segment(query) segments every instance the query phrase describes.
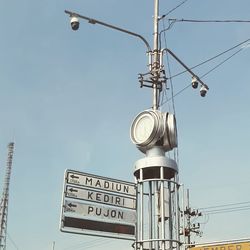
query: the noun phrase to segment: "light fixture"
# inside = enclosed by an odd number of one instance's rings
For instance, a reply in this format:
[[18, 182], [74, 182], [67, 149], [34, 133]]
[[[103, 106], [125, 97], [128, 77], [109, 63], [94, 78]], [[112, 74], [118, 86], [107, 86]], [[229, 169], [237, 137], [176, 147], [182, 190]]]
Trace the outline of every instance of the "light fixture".
[[144, 153], [149, 149], [155, 146], [162, 147], [166, 151], [172, 150], [173, 148], [177, 146], [177, 133], [175, 116], [173, 114], [157, 111], [159, 110], [147, 110], [138, 114], [134, 120], [131, 126], [130, 132], [130, 136], [133, 143]]
[[138, 114], [136, 118], [134, 120], [131, 127], [130, 133], [132, 142], [138, 146], [139, 147], [144, 147], [154, 145], [159, 139], [159, 138], [163, 136], [164, 128], [164, 127], [161, 121], [161, 112], [160, 112], [156, 110], [147, 110]]
[[177, 132], [176, 119], [174, 114], [168, 113], [164, 113], [164, 119], [165, 127], [163, 141], [163, 147], [165, 151], [167, 151], [171, 150], [176, 147], [177, 147], [178, 143], [177, 138]]

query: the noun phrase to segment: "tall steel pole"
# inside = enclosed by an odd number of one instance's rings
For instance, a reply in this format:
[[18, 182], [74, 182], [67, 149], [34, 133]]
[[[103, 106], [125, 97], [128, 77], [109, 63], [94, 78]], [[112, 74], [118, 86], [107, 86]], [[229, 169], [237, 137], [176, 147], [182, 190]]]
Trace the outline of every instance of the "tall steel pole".
[[154, 34], [153, 59], [153, 77], [154, 75], [153, 82], [153, 109], [156, 110], [159, 108], [159, 96], [160, 92], [158, 87], [159, 71], [160, 64], [159, 53], [159, 45], [158, 47], [159, 41], [159, 30], [158, 26], [159, 16], [159, 0], [155, 0], [154, 3]]
[[[179, 202], [178, 198], [179, 186], [177, 182], [178, 168], [177, 163], [173, 160], [165, 156], [166, 152], [171, 150], [178, 145], [176, 144], [166, 148], [162, 136], [160, 140], [158, 137], [154, 144], [148, 141], [149, 145], [145, 146], [139, 142], [137, 146], [141, 152], [145, 153], [145, 157], [136, 161], [134, 174], [137, 184], [137, 197], [138, 205], [137, 210], [136, 239], [135, 250], [170, 250], [174, 249], [179, 250], [181, 243], [179, 237]], [[168, 127], [165, 133], [170, 135], [167, 122], [162, 121], [160, 117], [167, 114], [159, 111], [159, 107], [160, 93], [162, 89], [162, 85], [165, 79], [162, 75], [162, 52], [159, 47], [159, 0], [154, 0], [154, 29], [153, 50], [149, 53], [151, 58], [149, 79], [145, 81], [153, 84], [151, 85], [144, 85], [142, 86], [152, 87], [153, 93], [153, 104], [151, 112], [159, 118], [159, 122], [164, 122], [164, 128]], [[146, 122], [143, 125], [143, 119], [148, 115], [142, 112], [137, 117], [132, 126], [132, 135], [136, 135], [136, 130], [134, 129], [141, 120], [138, 130], [144, 135], [148, 128]], [[140, 126], [145, 129], [140, 130]], [[134, 140], [133, 142], [138, 143]], [[144, 80], [142, 76], [142, 81]]]

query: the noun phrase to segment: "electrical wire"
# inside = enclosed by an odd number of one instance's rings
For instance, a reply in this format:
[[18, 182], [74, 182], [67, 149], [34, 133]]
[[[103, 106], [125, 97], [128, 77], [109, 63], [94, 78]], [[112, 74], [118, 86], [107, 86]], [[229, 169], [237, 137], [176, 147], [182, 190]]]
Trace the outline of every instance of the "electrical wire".
[[233, 212], [237, 212], [241, 211], [250, 210], [250, 201], [246, 201], [246, 202], [233, 203], [225, 204], [214, 206], [207, 207], [201, 208], [198, 209], [203, 212], [202, 213], [202, 214], [209, 215], [223, 213]]
[[244, 201], [246, 202], [232, 203], [219, 205], [215, 206], [211, 206], [207, 207], [198, 208], [198, 210], [204, 210], [216, 208], [226, 207], [230, 206], [234, 206], [248, 204], [250, 205], [250, 201]]
[[[165, 14], [161, 16], [158, 20], [159, 21], [163, 19], [163, 25], [165, 25], [164, 22], [165, 21], [164, 18], [177, 9], [182, 6], [182, 5], [188, 1], [189, 0], [185, 0], [183, 1], [175, 7], [169, 11]], [[161, 37], [162, 33], [167, 31], [167, 30], [171, 29], [175, 22], [175, 20], [167, 19], [168, 21], [168, 26], [166, 29], [164, 26], [164, 29], [160, 31], [159, 35], [160, 47], [161, 49]]]
[[204, 212], [204, 213], [209, 215], [214, 214], [224, 213], [233, 212], [237, 212], [241, 211], [250, 210], [250, 206], [242, 206], [244, 207], [239, 207], [233, 208], [213, 210]]
[[[171, 92], [172, 103], [173, 113], [176, 114], [175, 105], [173, 97], [174, 93], [173, 86], [173, 84], [171, 76], [171, 71], [170, 66], [168, 53], [166, 57], [167, 59], [167, 65], [169, 77], [170, 80]], [[167, 44], [166, 35], [164, 32], [164, 39], [166, 49], [168, 47]], [[163, 24], [164, 26], [164, 21]]]
[[17, 250], [19, 249], [17, 245], [11, 237], [9, 233], [7, 233], [8, 238], [13, 245]]
[[100, 238], [102, 239], [93, 240], [83, 243], [82, 242], [71, 246], [69, 246], [63, 249], [65, 250], [74, 249], [74, 250], [76, 249], [80, 249], [85, 248], [83, 249], [91, 248], [96, 246], [103, 245], [111, 242], [107, 239]]
[[[161, 36], [161, 33], [166, 31], [172, 28], [173, 24], [178, 23], [176, 22], [181, 22], [198, 23], [250, 23], [250, 20], [203, 20], [187, 19], [183, 19], [171, 18], [167, 18], [169, 19], [165, 19], [169, 22], [169, 26], [166, 30], [162, 30], [160, 33]], [[163, 16], [166, 17], [166, 15]], [[161, 20], [161, 19], [162, 18], [158, 19]]]
[[188, 1], [189, 0], [185, 0], [183, 1], [175, 7], [169, 11], [165, 14], [163, 15], [159, 18], [159, 21], [163, 19], [168, 15], [174, 11], [178, 8], [182, 6], [182, 5]]
[[204, 77], [219, 67], [234, 56], [236, 55], [244, 49], [245, 48], [242, 48], [240, 49], [224, 60], [220, 63], [218, 64], [206, 73], [201, 76], [200, 78], [203, 78]]
[[[167, 63], [168, 73], [170, 77], [169, 78], [171, 90], [171, 94], [172, 106], [173, 112], [176, 118], [176, 113], [174, 97], [174, 89], [172, 80], [171, 75], [170, 61], [169, 58], [168, 53], [166, 57], [167, 59]], [[178, 145], [177, 147], [174, 151], [174, 159], [177, 163], [178, 165], [179, 163], [179, 152]], [[164, 31], [164, 41], [166, 49], [168, 47], [167, 44], [166, 34]], [[163, 27], [165, 30], [165, 23], [163, 19]], [[164, 101], [162, 101], [162, 104], [164, 104]], [[168, 100], [167, 98], [165, 99]], [[165, 96], [167, 97], [167, 95]], [[166, 88], [165, 89], [166, 91]]]
[[[250, 42], [250, 38], [248, 39], [247, 39], [237, 44], [222, 52], [221, 52], [218, 54], [198, 64], [190, 68], [191, 70], [196, 68], [217, 58], [238, 47], [243, 45], [244, 44], [248, 42]], [[178, 76], [187, 72], [187, 70], [185, 70], [183, 71], [178, 73], [172, 76], [172, 78], [174, 78]]]
[[250, 23], [250, 20], [203, 20], [187, 19], [180, 19], [170, 18], [166, 20], [177, 22], [183, 22], [200, 23]]
[[[247, 47], [243, 47], [237, 51], [218, 64], [207, 72], [200, 77], [200, 79], [201, 79], [206, 76], [213, 71], [222, 65], [227, 61], [233, 57], [246, 48]], [[191, 86], [193, 85], [191, 84], [189, 84], [182, 89], [173, 95], [174, 96], [162, 103], [164, 104], [169, 101], [173, 98], [177, 96], [183, 92]], [[224, 52], [223, 52], [218, 55], [212, 58], [214, 59], [223, 54], [232, 50], [232, 48], [228, 50]], [[192, 69], [201, 65], [205, 63], [206, 62], [210, 61], [213, 59], [209, 59], [204, 62], [197, 65], [191, 68]], [[234, 48], [238, 47], [247, 41], [249, 41], [250, 39], [247, 39], [245, 42], [241, 43], [236, 46], [232, 47]], [[172, 78], [185, 72], [187, 71], [185, 71], [173, 76], [172, 77]]]

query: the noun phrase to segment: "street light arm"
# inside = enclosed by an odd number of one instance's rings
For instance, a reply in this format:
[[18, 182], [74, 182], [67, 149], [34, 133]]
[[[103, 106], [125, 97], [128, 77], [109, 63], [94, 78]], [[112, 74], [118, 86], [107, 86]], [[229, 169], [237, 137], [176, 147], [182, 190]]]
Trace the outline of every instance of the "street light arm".
[[65, 13], [70, 15], [71, 16], [79, 17], [79, 18], [87, 20], [89, 23], [94, 24], [99, 24], [115, 30], [117, 30], [121, 32], [126, 33], [132, 36], [138, 37], [139, 38], [143, 41], [147, 48], [148, 52], [152, 51], [151, 50], [150, 46], [146, 39], [142, 36], [138, 34], [122, 28], [120, 28], [116, 26], [100, 21], [95, 19], [80, 15], [80, 14], [66, 10], [65, 9]]
[[197, 81], [199, 81], [200, 82], [202, 86], [207, 87], [205, 88], [209, 89], [208, 87], [196, 74], [181, 61], [172, 51], [166, 48], [165, 47], [164, 51], [168, 52], [171, 56], [185, 68], [192, 76], [196, 77]]

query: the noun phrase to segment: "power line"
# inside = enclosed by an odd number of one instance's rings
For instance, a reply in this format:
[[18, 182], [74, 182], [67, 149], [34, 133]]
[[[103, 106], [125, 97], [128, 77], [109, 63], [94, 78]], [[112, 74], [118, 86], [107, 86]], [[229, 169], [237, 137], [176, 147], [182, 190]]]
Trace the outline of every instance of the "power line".
[[241, 211], [250, 210], [250, 201], [245, 201], [247, 202], [243, 202], [233, 203], [225, 204], [214, 206], [206, 207], [202, 208], [198, 208], [202, 211], [203, 214], [209, 215], [223, 213], [233, 212], [237, 212]]
[[187, 19], [180, 19], [170, 18], [166, 20], [177, 22], [183, 22], [200, 23], [250, 23], [250, 20], [203, 20]]
[[[202, 62], [190, 68], [190, 69], [194, 69], [211, 61], [219, 57], [236, 48], [250, 41], [250, 37], [249, 39], [247, 39], [241, 42], [226, 50]], [[185, 71], [182, 71], [172, 76], [172, 78], [176, 77], [182, 74], [187, 72], [187, 70], [183, 70]]]
[[8, 238], [13, 245], [17, 250], [19, 249], [17, 245], [12, 238], [11, 238], [9, 233], [7, 233]]
[[[173, 99], [174, 95], [174, 91], [173, 82], [171, 78], [171, 75], [170, 62], [168, 54], [167, 53], [166, 59], [167, 57], [168, 73], [170, 77], [171, 94], [172, 106], [173, 112], [176, 117], [176, 112], [174, 98]], [[174, 158], [177, 162], [178, 164], [179, 162], [179, 152], [178, 145], [175, 151], [174, 149]], [[166, 49], [168, 47], [167, 44], [166, 34], [164, 32], [164, 39]], [[165, 29], [165, 23], [163, 19], [163, 26]], [[164, 104], [163, 98], [162, 100], [162, 104], [160, 105]], [[166, 99], [168, 99], [167, 96], [166, 94]], [[167, 84], [166, 87], [167, 89]], [[166, 89], [165, 90], [166, 92]]]
[[[206, 73], [201, 76], [200, 78], [202, 78], [210, 73], [223, 64], [237, 54], [241, 51], [243, 50], [243, 48], [239, 50], [232, 55], [227, 58], [220, 63], [218, 64]], [[175, 97], [180, 94], [192, 85], [193, 84], [188, 84], [188, 85], [176, 93], [175, 93], [173, 97]], [[170, 99], [168, 100], [166, 100], [166, 102], [170, 100], [172, 100]]]
[[222, 213], [237, 212], [241, 211], [250, 210], [250, 206], [242, 206], [244, 207], [239, 207], [227, 209], [220, 209], [216, 210], [206, 211], [204, 213], [209, 215]]
[[165, 14], [160, 17], [159, 20], [163, 19], [164, 18], [171, 13], [181, 6], [189, 0], [185, 0], [183, 1], [175, 7], [169, 11]]
[[234, 206], [246, 204], [250, 204], [250, 201], [244, 201], [246, 202], [232, 203], [219, 205], [206, 207], [198, 208], [199, 210], [203, 210], [217, 208], [223, 207]]
[[[206, 63], [234, 49], [249, 41], [250, 41], [250, 39], [248, 39], [243, 42], [242, 42], [223, 52], [207, 60], [192, 67], [189, 69], [193, 69]], [[200, 77], [201, 78], [205, 77], [207, 75], [216, 69], [227, 61], [240, 52], [247, 47], [243, 47], [237, 51], [218, 64], [207, 72]], [[163, 101], [162, 105], [171, 100], [175, 97], [183, 92], [191, 86], [193, 84], [189, 84], [182, 89], [176, 93], [164, 102]], [[188, 71], [186, 70], [185, 70], [169, 78], [170, 79], [171, 79], [184, 73]]]
[[204, 77], [219, 67], [227, 61], [236, 55], [244, 49], [245, 48], [242, 48], [240, 49], [224, 60], [222, 62], [218, 64], [206, 73], [201, 76], [200, 78], [203, 78]]
[[106, 239], [100, 238], [102, 239], [93, 240], [83, 243], [79, 243], [69, 246], [65, 248], [64, 249], [64, 250], [77, 249], [82, 249], [83, 247], [87, 249], [87, 248], [91, 248], [98, 245], [99, 247], [99, 245], [103, 245], [111, 242]]

